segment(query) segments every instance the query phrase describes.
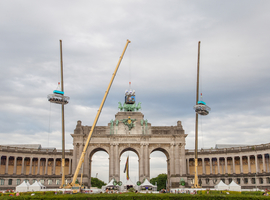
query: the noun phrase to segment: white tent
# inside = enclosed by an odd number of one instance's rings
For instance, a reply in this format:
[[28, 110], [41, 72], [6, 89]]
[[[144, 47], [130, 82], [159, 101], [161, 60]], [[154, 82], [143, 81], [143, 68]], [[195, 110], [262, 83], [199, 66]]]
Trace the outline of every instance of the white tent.
[[20, 185], [16, 186], [16, 192], [27, 192], [29, 188], [29, 183], [28, 183], [25, 181], [23, 181]]
[[155, 192], [157, 190], [157, 186], [153, 185], [146, 179], [144, 181], [140, 186], [143, 187], [151, 187]]
[[114, 188], [114, 189], [119, 187], [119, 185], [115, 185], [113, 184], [115, 180], [113, 178], [106, 186], [102, 186], [102, 190], [104, 193], [106, 189], [109, 188]]
[[125, 186], [129, 185], [130, 187], [131, 185], [134, 186], [135, 185], [131, 180], [132, 179], [127, 180], [126, 184], [125, 185]]
[[221, 180], [220, 181], [216, 186], [215, 184], [215, 189], [218, 190], [228, 190], [229, 188], [230, 187]]
[[149, 187], [154, 187], [154, 185], [153, 185], [146, 179], [144, 181], [140, 186], [147, 187], [151, 186]]
[[104, 187], [113, 187], [115, 185], [113, 184], [115, 180], [113, 179]]
[[236, 183], [233, 181], [229, 184], [229, 190], [234, 191], [241, 191], [241, 186]]
[[38, 184], [43, 188], [40, 189], [46, 189], [46, 185], [45, 187], [39, 180]]
[[29, 191], [42, 191], [40, 190], [47, 188], [45, 186], [36, 181], [31, 185], [29, 187]]

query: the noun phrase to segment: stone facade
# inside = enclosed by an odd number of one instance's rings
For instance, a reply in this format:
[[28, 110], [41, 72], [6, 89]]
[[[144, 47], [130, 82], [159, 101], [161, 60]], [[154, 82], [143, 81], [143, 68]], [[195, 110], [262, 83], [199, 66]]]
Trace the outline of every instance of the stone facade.
[[[58, 187], [61, 185], [62, 171], [61, 164], [62, 152], [55, 149], [47, 149], [37, 148], [31, 147], [34, 145], [25, 145], [25, 147], [1, 146], [0, 147], [0, 190], [13, 189], [25, 180], [28, 180], [31, 185], [35, 180], [40, 181], [49, 188]], [[66, 151], [65, 168], [65, 172], [67, 181], [71, 181], [71, 167], [73, 151], [71, 150]]]
[[[150, 154], [155, 151], [161, 151], [166, 155], [167, 161], [167, 170], [169, 187], [174, 188], [179, 187], [180, 180], [184, 179], [186, 183], [186, 187], [191, 187], [194, 176], [194, 150], [189, 150], [185, 149], [185, 141], [186, 135], [180, 121], [174, 126], [153, 126], [146, 120], [141, 112], [118, 112], [113, 120], [106, 126], [97, 126], [94, 131], [85, 157], [83, 171], [83, 183], [90, 187], [91, 177], [91, 168], [92, 156], [99, 151], [104, 151], [108, 153], [109, 157], [109, 179], [115, 178], [118, 182], [120, 178], [120, 157], [126, 151], [133, 151], [138, 155], [139, 168], [138, 174], [141, 182], [145, 178], [150, 179]], [[270, 182], [270, 171], [269, 160], [270, 144], [261, 144], [263, 145], [233, 147], [218, 149], [202, 149], [198, 151], [198, 168], [199, 182], [203, 187], [212, 188], [222, 179], [227, 185], [233, 180], [244, 188], [267, 188]], [[43, 149], [40, 145], [34, 146], [25, 145], [27, 146], [0, 146], [0, 190], [5, 189], [13, 189], [25, 179], [29, 180], [30, 184], [35, 180], [41, 181], [46, 187], [59, 187], [61, 183], [61, 150], [53, 149]], [[65, 167], [66, 181], [70, 182], [74, 173], [86, 140], [91, 129], [91, 126], [83, 126], [81, 121], [78, 121], [73, 135], [72, 133], [74, 150], [67, 150], [66, 153]]]
[[[270, 143], [260, 145], [235, 147], [218, 149], [202, 149], [198, 151], [198, 173], [199, 181], [203, 187], [212, 187], [218, 183], [221, 180], [227, 184], [228, 184], [233, 180], [244, 188], [253, 188], [257, 187], [262, 188], [268, 188], [270, 181], [270, 172], [269, 161]], [[186, 158], [188, 177], [188, 184], [191, 185], [193, 177], [191, 172], [194, 172], [194, 150], [186, 150]]]
[[[139, 161], [139, 180], [142, 182], [144, 178], [150, 179], [150, 154], [155, 151], [161, 151], [167, 156], [167, 175], [173, 186], [178, 186], [180, 181], [180, 177], [186, 177], [185, 141], [186, 133], [185, 135], [180, 121], [178, 121], [176, 126], [172, 126], [168, 127], [164, 126], [160, 127], [153, 126], [145, 120], [143, 114], [140, 112], [118, 112], [115, 116], [115, 120], [108, 124], [108, 126], [100, 127], [96, 127], [92, 135], [91, 141], [86, 153], [83, 168], [83, 180], [84, 184], [89, 186], [91, 181], [90, 177], [91, 171], [91, 160], [95, 152], [100, 151], [104, 151], [108, 153], [109, 157], [109, 180], [115, 178], [118, 182], [120, 179], [120, 156], [126, 151], [132, 151], [137, 154]], [[86, 140], [91, 129], [91, 126], [82, 126], [79, 120], [73, 135], [72, 133], [74, 147], [73, 152], [73, 173], [74, 173], [81, 154], [83, 150]], [[128, 126], [124, 124], [125, 119], [129, 119], [134, 120], [134, 127], [129, 130]]]

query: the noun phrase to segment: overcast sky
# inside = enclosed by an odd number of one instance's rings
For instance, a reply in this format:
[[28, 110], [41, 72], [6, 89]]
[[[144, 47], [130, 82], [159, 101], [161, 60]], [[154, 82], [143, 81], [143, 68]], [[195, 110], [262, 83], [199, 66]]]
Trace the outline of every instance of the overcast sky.
[[[198, 41], [201, 41], [201, 57], [200, 90], [203, 94], [203, 99], [212, 110], [208, 116], [199, 118], [199, 148], [210, 148], [218, 144], [244, 144], [251, 145], [268, 143], [270, 138], [270, 104], [269, 84], [270, 80], [269, 54], [270, 46], [269, 38], [270, 32], [270, 2], [262, 0], [251, 1], [247, 0], [229, 1], [200, 0], [192, 1], [166, 0], [132, 1], [123, 0], [113, 1], [38, 1], [32, 0], [18, 1], [3, 1], [0, 4], [0, 130], [1, 144], [40, 144], [44, 147], [52, 147], [61, 148], [61, 109], [59, 105], [51, 104], [47, 101], [47, 95], [52, 93], [60, 79], [60, 59], [59, 40], [63, 40], [64, 80], [65, 95], [70, 96], [70, 103], [65, 106], [66, 149], [73, 148], [71, 135], [75, 129], [77, 120], [81, 120], [83, 125], [92, 125], [99, 106], [120, 56], [128, 39], [131, 41], [110, 91], [97, 125], [107, 125], [117, 112], [118, 101], [123, 102], [124, 92], [128, 87], [128, 82], [132, 81], [132, 89], [136, 90], [137, 102], [142, 102], [142, 113], [152, 126], [175, 126], [178, 120], [182, 121], [183, 128], [188, 135], [186, 139], [186, 149], [194, 149], [195, 115], [193, 108], [196, 95], [196, 76]], [[166, 173], [166, 158], [162, 154], [165, 167], [156, 173]], [[99, 177], [107, 182], [108, 177], [102, 176], [103, 172], [99, 172]], [[121, 161], [125, 163], [125, 154]]]

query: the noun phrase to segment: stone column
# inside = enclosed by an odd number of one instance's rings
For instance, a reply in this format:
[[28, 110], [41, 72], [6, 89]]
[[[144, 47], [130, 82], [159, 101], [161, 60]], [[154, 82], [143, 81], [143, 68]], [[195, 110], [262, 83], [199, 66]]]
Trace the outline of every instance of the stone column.
[[89, 183], [89, 179], [91, 176], [91, 174], [89, 172], [89, 159], [90, 155], [86, 152], [83, 164], [83, 183]]
[[267, 172], [269, 172], [269, 155], [268, 153], [268, 158], [266, 160], [267, 168]]
[[114, 165], [113, 158], [114, 160], [113, 153], [113, 144], [110, 144], [110, 150], [109, 157], [110, 155], [109, 162], [109, 181], [111, 181], [111, 180], [114, 176], [114, 167], [113, 163]]
[[73, 143], [74, 148], [73, 149], [73, 158], [72, 162], [73, 160], [72, 165], [72, 174], [74, 174], [76, 169], [77, 163], [77, 144], [75, 143]]
[[243, 171], [243, 160], [241, 155], [240, 157], [240, 172], [242, 175]]
[[82, 143], [80, 144], [79, 145], [79, 156], [77, 158], [77, 162], [78, 164], [83, 151], [83, 143]]
[[174, 145], [172, 142], [170, 145], [170, 175], [174, 175], [175, 173], [175, 169], [174, 171], [175, 167], [175, 165], [174, 161], [175, 163], [174, 156]]
[[38, 164], [37, 175], [40, 175], [40, 162], [41, 158], [38, 157]]
[[187, 158], [187, 174], [190, 174], [189, 165], [189, 158]]
[[17, 157], [14, 157], [14, 165], [13, 174], [15, 175], [17, 172]]
[[55, 175], [56, 169], [56, 158], [52, 158], [54, 159], [53, 162], [53, 175]]
[[48, 175], [48, 158], [46, 158], [45, 167], [45, 175]]
[[207, 173], [205, 171], [205, 158], [202, 158], [202, 162], [203, 174]]
[[180, 164], [179, 168], [180, 172], [180, 176], [187, 174], [186, 167], [182, 167], [182, 166], [186, 166], [186, 162], [185, 147], [185, 143], [181, 143], [180, 146]]
[[217, 157], [217, 164], [218, 170], [218, 174], [220, 174], [220, 160], [219, 159], [221, 158]]
[[256, 154], [255, 156], [255, 161], [256, 173], [258, 173], [258, 159]]
[[139, 166], [139, 179], [142, 183], [142, 181], [145, 175], [144, 170], [144, 164], [143, 166], [144, 162], [144, 151], [143, 153], [144, 146], [143, 148], [144, 144], [141, 143], [140, 146], [140, 151]]
[[62, 175], [62, 166], [63, 162], [62, 164], [62, 159], [61, 157], [60, 164], [60, 175]]
[[212, 157], [210, 157], [210, 174], [212, 174]]
[[10, 156], [6, 156], [6, 163], [5, 170], [5, 174], [8, 174], [8, 165]]
[[32, 165], [33, 163], [32, 162], [33, 158], [31, 156], [30, 158], [30, 164], [29, 175], [33, 174], [32, 173]]
[[232, 156], [233, 168], [233, 174], [235, 174], [235, 158], [236, 157]]
[[22, 157], [22, 161], [21, 174], [24, 175], [24, 171], [25, 163], [24, 165], [25, 159], [25, 157]]
[[263, 172], [265, 173], [266, 172], [265, 161], [265, 154], [262, 154], [263, 168]]
[[145, 147], [145, 174], [147, 179], [150, 180], [149, 177], [150, 179], [150, 172], [149, 174], [150, 164], [149, 151], [148, 150], [149, 144], [146, 144]]
[[[92, 169], [91, 171], [92, 167], [92, 161], [90, 157], [89, 162], [89, 175], [90, 173], [89, 179], [89, 183], [88, 181], [89, 184], [90, 189], [91, 187], [91, 173]], [[108, 158], [109, 160], [111, 159], [109, 158]], [[109, 176], [109, 178], [110, 178], [110, 177]]]
[[248, 160], [248, 173], [251, 173], [251, 168], [250, 159], [250, 155], [247, 156]]
[[[71, 162], [72, 164], [72, 159], [69, 158], [69, 174], [72, 174], [72, 167]], [[91, 166], [91, 165], [90, 164], [90, 166]], [[91, 174], [90, 175], [91, 177]]]
[[225, 174], [228, 174], [227, 159], [227, 157], [224, 157], [225, 163]]
[[175, 173], [176, 175], [180, 175], [180, 168], [179, 153], [179, 144], [176, 144], [175, 147]]
[[119, 143], [115, 144], [115, 156], [114, 154], [115, 158], [115, 173], [116, 181], [120, 181], [120, 165], [119, 150], [119, 144], [117, 144]]

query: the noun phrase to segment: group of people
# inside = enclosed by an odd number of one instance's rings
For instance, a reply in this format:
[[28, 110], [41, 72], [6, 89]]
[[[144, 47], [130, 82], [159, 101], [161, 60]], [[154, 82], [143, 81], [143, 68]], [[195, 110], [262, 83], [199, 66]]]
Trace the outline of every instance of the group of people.
[[164, 189], [161, 189], [160, 193], [169, 193], [169, 191], [168, 191], [163, 188]]
[[107, 188], [105, 192], [106, 193], [118, 193], [118, 191], [116, 190], [110, 190]]

